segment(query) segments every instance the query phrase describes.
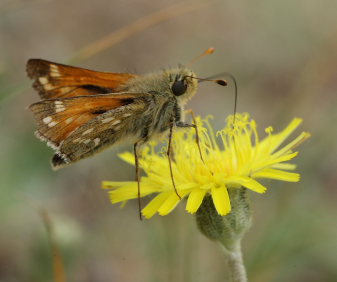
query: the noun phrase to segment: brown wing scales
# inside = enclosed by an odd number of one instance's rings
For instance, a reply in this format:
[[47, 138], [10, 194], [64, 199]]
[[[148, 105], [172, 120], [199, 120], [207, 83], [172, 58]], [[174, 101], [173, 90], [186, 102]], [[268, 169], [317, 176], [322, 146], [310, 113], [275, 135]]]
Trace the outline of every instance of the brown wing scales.
[[128, 140], [128, 142], [134, 142], [140, 138], [141, 131], [137, 125], [146, 108], [145, 100], [141, 98], [135, 100], [134, 103], [124, 106], [115, 110], [110, 111], [98, 116], [84, 124], [72, 132], [69, 137], [62, 142], [52, 160], [53, 169], [57, 169], [66, 165], [90, 156], [118, 142]]
[[27, 63], [27, 73], [29, 77], [34, 80], [33, 86], [38, 92], [42, 100], [43, 99], [47, 99], [92, 95], [119, 92], [122, 86], [130, 79], [136, 77], [136, 75], [125, 73], [117, 73], [99, 72], [86, 69], [69, 66], [48, 61], [39, 59], [30, 59]]
[[38, 125], [37, 135], [42, 139], [50, 142], [53, 147], [58, 147], [62, 141], [66, 139], [72, 132], [89, 121], [106, 112], [129, 104], [133, 102], [137, 94], [106, 94], [108, 95], [82, 96], [70, 98], [54, 99], [46, 100], [35, 103], [30, 106]]

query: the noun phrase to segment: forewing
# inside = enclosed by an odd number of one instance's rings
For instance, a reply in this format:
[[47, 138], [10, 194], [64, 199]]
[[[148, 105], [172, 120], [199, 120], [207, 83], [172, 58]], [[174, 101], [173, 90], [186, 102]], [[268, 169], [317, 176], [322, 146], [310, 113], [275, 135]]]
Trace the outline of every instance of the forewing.
[[101, 94], [120, 92], [123, 85], [130, 79], [136, 77], [136, 75], [125, 73], [117, 73], [99, 72], [90, 70], [56, 63], [39, 59], [30, 59], [27, 63], [27, 73], [29, 77], [34, 80], [33, 86], [38, 92], [42, 100], [43, 99], [48, 99], [70, 97]]
[[54, 99], [46, 100], [35, 103], [30, 106], [38, 125], [36, 135], [43, 140], [48, 142], [49, 145], [56, 149], [60, 146], [61, 143], [65, 140], [77, 129], [99, 116], [104, 116], [105, 113], [113, 110], [121, 108], [133, 103], [145, 94], [129, 93], [123, 93], [121, 94], [113, 94], [89, 96], [84, 96], [68, 98]]

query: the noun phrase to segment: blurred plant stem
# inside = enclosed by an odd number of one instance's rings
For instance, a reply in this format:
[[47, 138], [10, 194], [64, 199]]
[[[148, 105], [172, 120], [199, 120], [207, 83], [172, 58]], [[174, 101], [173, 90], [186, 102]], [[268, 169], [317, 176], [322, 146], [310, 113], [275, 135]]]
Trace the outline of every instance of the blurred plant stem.
[[66, 282], [66, 277], [64, 264], [61, 252], [55, 238], [54, 229], [52, 222], [48, 214], [47, 210], [43, 209], [40, 210], [40, 215], [42, 219], [46, 229], [50, 246], [51, 251], [53, 268], [54, 276], [54, 282]]
[[249, 205], [247, 201], [247, 197], [246, 188], [233, 188], [228, 190], [232, 206], [231, 212], [225, 216], [220, 216], [215, 209], [211, 195], [204, 198], [203, 202], [196, 215], [197, 224], [200, 230], [205, 236], [211, 240], [219, 242], [224, 253], [231, 279], [232, 282], [248, 282], [245, 268], [243, 261], [241, 249], [241, 241], [245, 233], [251, 227], [251, 214]]
[[244, 282], [248, 281], [245, 267], [243, 261], [241, 247], [241, 240], [237, 240], [233, 246], [232, 250], [228, 250], [223, 245], [223, 249], [226, 257], [228, 267], [232, 282]]
[[81, 49], [73, 56], [66, 62], [70, 63], [75, 63], [89, 58], [130, 37], [135, 34], [145, 30], [150, 27], [178, 16], [185, 14], [209, 4], [209, 2], [205, 1], [194, 1], [188, 0], [171, 5], [161, 10], [155, 12], [151, 14], [145, 16], [131, 23], [116, 30], [102, 38], [86, 46]]

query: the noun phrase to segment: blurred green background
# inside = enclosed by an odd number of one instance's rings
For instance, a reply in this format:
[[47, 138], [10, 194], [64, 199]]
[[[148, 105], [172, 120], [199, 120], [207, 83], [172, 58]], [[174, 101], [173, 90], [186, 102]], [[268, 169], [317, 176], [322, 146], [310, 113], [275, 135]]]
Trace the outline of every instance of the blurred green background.
[[[0, 205], [0, 282], [53, 281], [51, 253], [46, 231], [38, 211], [43, 207], [50, 216], [66, 267], [67, 281], [101, 282], [112, 281], [181, 281], [210, 282], [225, 281], [226, 270], [221, 251], [216, 244], [207, 240], [197, 231], [193, 216], [186, 213], [182, 204], [169, 216], [139, 221], [136, 201], [129, 202], [123, 210], [109, 203], [107, 193], [100, 188], [102, 180], [134, 180], [134, 169], [117, 158], [117, 153], [132, 149], [131, 144], [118, 147], [56, 172], [51, 171], [49, 161], [53, 151], [34, 137], [35, 123], [31, 114], [25, 107], [39, 99], [25, 75], [25, 64], [28, 58], [42, 58], [103, 71], [143, 73], [187, 62], [210, 46], [216, 47], [216, 53], [201, 60], [192, 67], [201, 78], [225, 71], [233, 73], [239, 84], [238, 112], [249, 112], [258, 124], [260, 133], [269, 125], [280, 131], [293, 117], [301, 117], [305, 120], [300, 129], [312, 132], [312, 138], [299, 148], [300, 154], [295, 160], [303, 179], [298, 183], [265, 182], [269, 189], [265, 195], [257, 195], [250, 191], [254, 215], [254, 224], [243, 241], [244, 258], [250, 280], [256, 282], [307, 281], [337, 281], [337, 229], [336, 220], [337, 204], [336, 144], [337, 102], [337, 1], [310, 1], [304, 0], [218, 1], [200, 2], [116, 0], [59, 0], [0, 0], [0, 7]], [[214, 114], [214, 128], [221, 128], [227, 115], [232, 113], [234, 92], [232, 85], [226, 88], [204, 83], [188, 106], [200, 115]], [[114, 31], [156, 11], [170, 7], [179, 4], [170, 19], [132, 35], [117, 44], [109, 44], [106, 49], [86, 57], [74, 57], [82, 49], [109, 35]]]

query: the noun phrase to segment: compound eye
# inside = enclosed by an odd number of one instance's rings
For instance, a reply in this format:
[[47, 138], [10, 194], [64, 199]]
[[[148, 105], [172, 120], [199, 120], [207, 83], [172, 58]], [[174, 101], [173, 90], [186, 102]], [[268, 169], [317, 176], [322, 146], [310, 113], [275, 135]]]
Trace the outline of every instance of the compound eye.
[[173, 83], [171, 88], [173, 93], [175, 96], [179, 96], [185, 93], [187, 89], [187, 84], [185, 84], [185, 80], [178, 80]]

